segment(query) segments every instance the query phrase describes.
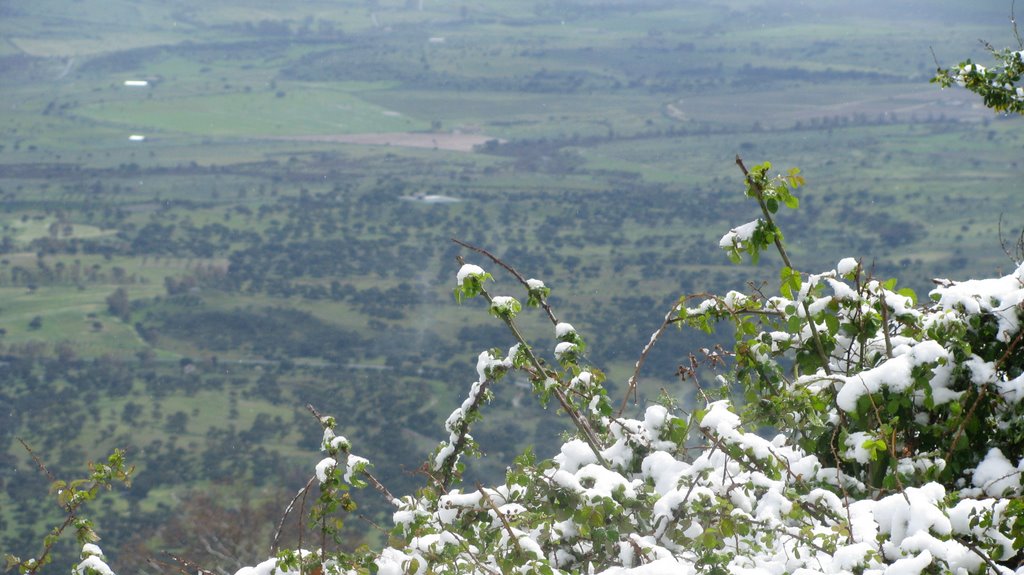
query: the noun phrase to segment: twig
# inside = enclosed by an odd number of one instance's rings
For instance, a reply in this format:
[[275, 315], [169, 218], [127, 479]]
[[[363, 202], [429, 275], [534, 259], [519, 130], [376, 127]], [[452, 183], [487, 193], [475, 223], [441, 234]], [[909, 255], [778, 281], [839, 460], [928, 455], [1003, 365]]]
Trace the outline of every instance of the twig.
[[1004, 214], [1000, 213], [998, 221], [998, 226], [997, 230], [1000, 246], [1002, 250], [1012, 262], [1016, 265], [1024, 261], [1024, 228], [1021, 232], [1016, 241], [1016, 245], [1014, 248], [1016, 253], [1011, 253], [1003, 236], [1002, 223]]
[[26, 442], [21, 438], [19, 436], [18, 440], [36, 464], [39, 470], [44, 473], [51, 482], [55, 482], [56, 480], [55, 476], [49, 471], [45, 465]]
[[[580, 432], [602, 467], [609, 466], [601, 454], [601, 449], [592, 429], [585, 418], [581, 417], [579, 411], [570, 403], [563, 390], [557, 386], [553, 389], [558, 403], [569, 417]], [[555, 375], [542, 364], [519, 329], [511, 318], [502, 316], [501, 319], [517, 341], [539, 377], [549, 377], [556, 379]], [[488, 291], [481, 286], [480, 293], [485, 298], [488, 306], [495, 300]], [[467, 262], [460, 256], [454, 257], [462, 266]]]
[[[764, 191], [760, 183], [751, 177], [741, 157], [737, 154], [736, 163], [743, 173], [747, 182], [752, 186], [756, 193], [756, 197], [763, 214], [774, 231], [778, 229], [764, 200]], [[806, 301], [801, 301], [818, 355], [821, 360], [823, 369], [826, 375], [831, 375], [831, 370], [829, 366], [829, 358], [825, 351], [815, 323], [810, 311], [809, 306]], [[776, 247], [786, 266], [790, 269], [794, 269], [787, 253], [783, 245], [779, 233], [774, 233], [774, 242]]]
[[296, 502], [302, 496], [310, 489], [316, 479], [315, 475], [309, 479], [304, 487], [299, 490], [289, 503], [284, 512], [279, 523], [272, 542], [270, 552], [271, 555], [276, 555], [279, 545], [280, 537], [282, 533], [286, 519], [293, 509]]
[[889, 329], [888, 304], [883, 294], [883, 295], [880, 307], [882, 318], [882, 326], [881, 328], [883, 333], [886, 350], [886, 354], [889, 359], [893, 359], [893, 348], [888, 329]]
[[[986, 382], [980, 389], [977, 397], [969, 409], [963, 420], [959, 426], [957, 432], [951, 445], [945, 456], [945, 460], [949, 461], [971, 417], [989, 388]], [[1007, 360], [1012, 352], [1021, 342], [1024, 337], [1024, 330], [1022, 330], [1008, 346], [1005, 352], [996, 363], [997, 370]]]
[[[868, 390], [866, 383], [863, 383], [863, 378], [861, 378], [862, 385], [868, 393], [866, 395], [871, 404], [880, 431], [884, 426], [881, 411], [874, 398], [873, 393]], [[898, 461], [898, 456], [895, 450], [896, 429], [894, 427], [892, 431], [892, 436], [885, 438], [890, 455], [894, 461]], [[909, 496], [906, 494], [904, 485], [900, 479], [898, 472], [891, 474], [896, 483], [900, 493], [907, 503], [910, 504]], [[882, 488], [884, 491], [884, 484]]]
[[483, 563], [474, 550], [466, 541], [464, 537], [453, 531], [448, 531], [447, 533], [454, 536], [463, 552], [484, 572], [493, 575], [501, 575], [500, 572]]
[[645, 346], [635, 364], [634, 370], [627, 382], [627, 390], [616, 416], [621, 417], [632, 395], [635, 404], [637, 400], [637, 389], [639, 373], [646, 360], [649, 353], [664, 332], [678, 313], [680, 307], [684, 305], [685, 300], [674, 305], [668, 312], [659, 328], [654, 332]]
[[986, 393], [988, 388], [986, 383], [980, 390], [977, 397], [975, 399], [957, 430], [957, 432], [948, 450], [944, 459], [949, 461], [969, 421], [975, 410]]
[[[530, 288], [528, 280], [513, 267], [487, 250], [464, 242], [452, 237], [453, 242], [461, 246], [481, 254], [487, 257], [497, 264], [505, 269], [511, 274], [525, 287], [529, 290]], [[551, 322], [555, 325], [559, 323], [551, 307], [544, 298], [539, 300], [542, 308], [548, 316]]]
[[192, 575], [191, 571], [187, 571], [181, 566], [165, 562], [152, 557], [147, 557], [146, 562], [150, 565], [159, 569], [163, 572], [169, 569], [171, 570], [175, 570], [183, 575]]
[[369, 517], [363, 514], [357, 514], [358, 518], [366, 522], [385, 536], [389, 536], [389, 530], [382, 527], [376, 523]]
[[[396, 499], [386, 487], [371, 473], [364, 468], [359, 474], [368, 480], [371, 486], [386, 499], [389, 504], [397, 507]], [[323, 427], [324, 424], [324, 416], [311, 404], [307, 403], [306, 407]]]
[[452, 481], [455, 468], [459, 455], [463, 452], [470, 440], [470, 420], [472, 415], [479, 411], [486, 397], [487, 390], [491, 383], [490, 379], [485, 378], [480, 384], [479, 389], [472, 403], [463, 412], [462, 416], [457, 425], [457, 430], [453, 430], [457, 435], [456, 439], [452, 444], [452, 451], [443, 461], [440, 469], [442, 476], [439, 481], [442, 488], [442, 492], [447, 490]]
[[[300, 516], [298, 537], [297, 540], [297, 549], [303, 549], [304, 523], [301, 518], [305, 516], [305, 512], [306, 498], [310, 489], [304, 489], [301, 493], [299, 514]], [[299, 565], [300, 575], [303, 575], [305, 571], [305, 562], [300, 560]]]
[[[77, 519], [77, 505], [74, 501], [68, 500], [68, 503], [63, 508], [67, 515], [62, 523], [51, 532], [56, 536], [51, 542], [48, 538], [39, 557], [34, 559], [32, 566], [25, 572], [30, 575], [34, 575], [38, 569], [46, 564], [56, 539]], [[18, 440], [26, 450], [37, 466], [39, 470], [47, 476], [51, 483], [56, 481], [55, 477], [25, 441], [19, 437]], [[22, 567], [28, 563], [21, 563]]]
[[[173, 560], [183, 566], [178, 568], [183, 573], [197, 573], [200, 575], [217, 575], [216, 573], [208, 570], [186, 559], [177, 556], [169, 552], [165, 551], [164, 553]], [[184, 568], [191, 570], [187, 572]]]
[[830, 450], [835, 460], [836, 477], [836, 481], [842, 492], [844, 500], [844, 508], [846, 515], [847, 523], [849, 530], [847, 536], [847, 541], [853, 544], [853, 523], [850, 508], [849, 493], [843, 480], [843, 475], [840, 464], [841, 460], [836, 448], [836, 439], [839, 433], [840, 428], [838, 425], [833, 427], [833, 432], [829, 444]]
[[1009, 345], [995, 365], [997, 369], [1001, 368], [1011, 354], [1021, 342], [1024, 337], [1024, 330], [1021, 330]]
[[[774, 231], [777, 228], [764, 200], [764, 191], [761, 185], [751, 177], [740, 156], [738, 154], [735, 161], [743, 173], [747, 182], [752, 185], [756, 193], [755, 195], [763, 214]], [[778, 233], [774, 233], [774, 240], [777, 250], [782, 258], [784, 263], [788, 268], [793, 269], [793, 266], [781, 240]]]
[[1012, 25], [1013, 32], [1020, 48], [1024, 51], [1024, 39], [1018, 29], [1017, 22], [1015, 15], [1015, 0], [1011, 1], [1010, 21]]
[[690, 367], [686, 368], [680, 365], [677, 370], [677, 374], [682, 381], [686, 381], [687, 377], [691, 378], [698, 392], [707, 404], [711, 403], [711, 399], [705, 391], [699, 380], [697, 373], [700, 366], [694, 354], [689, 352]]
[[481, 484], [477, 482], [476, 486], [483, 499], [487, 504], [497, 515], [503, 525], [518, 553], [522, 555], [523, 551], [518, 540], [518, 536], [514, 532], [506, 516], [497, 506], [491, 498], [486, 492]]
[[954, 539], [962, 544], [974, 553], [984, 561], [992, 571], [994, 574], [1003, 573], [1005, 568], [1001, 570], [998, 565], [994, 563], [990, 557], [985, 554], [972, 543], [967, 540]]
[[385, 498], [387, 499], [390, 504], [397, 507], [398, 505], [397, 500], [386, 487], [369, 472], [364, 469], [360, 474], [368, 481], [373, 488]]
[[931, 53], [936, 66], [938, 72], [942, 72], [942, 66], [938, 59], [933, 47], [929, 46], [929, 49]]

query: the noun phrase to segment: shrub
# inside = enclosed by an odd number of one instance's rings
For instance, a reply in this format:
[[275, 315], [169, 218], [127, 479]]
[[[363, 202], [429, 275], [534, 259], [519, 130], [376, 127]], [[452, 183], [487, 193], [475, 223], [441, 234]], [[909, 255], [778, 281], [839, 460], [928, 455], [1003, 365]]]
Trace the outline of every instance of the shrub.
[[[455, 292], [459, 301], [480, 298], [519, 342], [509, 350], [485, 350], [478, 358], [476, 382], [445, 424], [449, 436], [423, 466], [430, 484], [415, 494], [395, 498], [373, 477], [371, 463], [353, 454], [351, 442], [334, 434], [335, 419], [321, 415], [326, 456], [315, 468], [320, 495], [310, 515], [320, 534], [316, 551], [290, 550], [238, 574], [289, 573], [789, 573], [938, 573], [1017, 572], [1024, 543], [1024, 500], [1021, 496], [1024, 393], [1024, 264], [1005, 277], [966, 281], [940, 280], [924, 302], [889, 279], [873, 278], [859, 261], [844, 257], [834, 268], [815, 274], [802, 273], [791, 262], [774, 216], [782, 207], [797, 208], [798, 171], [773, 177], [769, 163], [748, 169], [737, 159], [745, 174], [745, 194], [759, 207], [759, 218], [729, 231], [719, 244], [735, 262], [774, 250], [779, 254], [778, 295], [739, 292], [680, 298], [650, 341], [653, 347], [669, 325], [715, 332], [725, 323], [735, 335], [731, 350], [705, 351], [703, 364], [686, 371], [702, 396], [702, 406], [687, 411], [667, 398], [631, 419], [614, 407], [599, 372], [584, 361], [585, 341], [573, 327], [557, 318], [547, 302], [549, 288], [481, 249], [476, 251], [510, 272], [525, 292], [526, 307], [541, 308], [551, 322], [555, 341], [548, 356], [527, 341], [516, 322], [523, 306], [509, 296], [491, 295], [493, 277], [479, 265], [463, 264]], [[461, 482], [462, 460], [476, 452], [470, 429], [509, 371], [524, 371], [541, 403], [554, 401], [575, 427], [554, 458], [540, 459], [527, 451], [509, 466], [504, 484], [485, 487]], [[343, 516], [356, 508], [351, 489], [372, 485], [394, 506], [393, 527], [383, 550], [329, 551]], [[715, 385], [697, 383], [713, 368]]]

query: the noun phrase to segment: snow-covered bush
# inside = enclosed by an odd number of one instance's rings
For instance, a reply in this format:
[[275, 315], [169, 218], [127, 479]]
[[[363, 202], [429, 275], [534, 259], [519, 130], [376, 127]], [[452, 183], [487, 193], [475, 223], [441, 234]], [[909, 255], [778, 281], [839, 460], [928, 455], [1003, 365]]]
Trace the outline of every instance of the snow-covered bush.
[[[786, 573], [916, 574], [921, 573], [1024, 573], [1024, 490], [1024, 263], [1004, 277], [962, 281], [940, 279], [926, 299], [898, 287], [895, 280], [872, 278], [858, 260], [848, 257], [820, 273], [804, 273], [792, 263], [774, 216], [783, 207], [798, 209], [799, 171], [773, 177], [769, 163], [748, 168], [737, 158], [745, 178], [744, 192], [761, 211], [757, 219], [728, 231], [719, 244], [735, 262], [776, 251], [780, 260], [776, 295], [758, 291], [682, 297], [653, 335], [623, 393], [632, 396], [644, 357], [671, 326], [735, 334], [730, 349], [704, 350], [706, 366], [695, 360], [687, 374], [697, 389], [701, 405], [685, 410], [669, 398], [630, 417], [628, 400], [615, 407], [601, 372], [586, 362], [584, 337], [570, 324], [560, 320], [546, 300], [551, 290], [480, 248], [474, 250], [507, 270], [526, 293], [526, 301], [490, 293], [493, 277], [480, 266], [464, 263], [457, 276], [457, 300], [485, 299], [488, 313], [506, 326], [518, 342], [509, 350], [483, 350], [464, 401], [444, 423], [445, 438], [420, 469], [428, 481], [419, 492], [395, 496], [373, 474], [372, 463], [353, 453], [353, 443], [335, 433], [336, 421], [311, 409], [323, 428], [323, 458], [309, 469], [313, 477], [286, 512], [306, 514], [314, 534], [237, 575], [376, 573], [570, 573], [621, 574], [734, 573], [776, 575]], [[574, 430], [553, 458], [542, 459], [528, 451], [509, 464], [503, 484], [486, 486], [462, 481], [464, 459], [477, 453], [471, 430], [489, 401], [514, 370], [527, 375], [539, 402], [555, 402]], [[69, 520], [46, 539], [39, 559], [9, 558], [9, 564], [31, 574], [46, 562], [50, 546], [65, 528], [75, 526], [83, 556], [74, 573], [112, 574], [78, 508], [102, 489], [131, 475], [119, 451], [84, 479], [53, 484]], [[370, 487], [394, 508], [384, 548], [343, 551], [342, 524], [357, 509], [357, 491]], [[539, 308], [553, 326], [548, 350], [537, 348], [524, 336], [516, 319], [531, 308]], [[306, 512], [306, 497], [317, 492]]]
[[[736, 338], [731, 350], [706, 353], [717, 370], [715, 387], [700, 386], [701, 405], [689, 411], [667, 401], [631, 418], [614, 408], [600, 372], [583, 361], [584, 340], [574, 327], [558, 319], [546, 301], [549, 288], [482, 250], [477, 250], [511, 272], [527, 293], [527, 307], [541, 307], [551, 321], [555, 345], [546, 351], [531, 346], [517, 326], [518, 300], [488, 292], [491, 275], [475, 264], [461, 267], [456, 297], [486, 299], [488, 312], [506, 325], [519, 342], [512, 349], [483, 351], [466, 398], [444, 424], [448, 435], [422, 468], [429, 485], [416, 493], [395, 498], [373, 477], [371, 464], [351, 454], [349, 441], [334, 436], [334, 420], [323, 415], [325, 459], [315, 467], [321, 495], [312, 515], [321, 532], [316, 551], [289, 550], [238, 575], [281, 573], [672, 573], [1023, 573], [1024, 511], [1021, 482], [1024, 448], [1024, 264], [1005, 277], [963, 281], [936, 280], [937, 287], [923, 301], [891, 280], [873, 279], [856, 259], [844, 258], [832, 269], [809, 275], [792, 264], [773, 216], [782, 206], [797, 207], [798, 172], [773, 178], [768, 163], [748, 170], [738, 159], [746, 177], [745, 192], [762, 211], [756, 224], [736, 227], [719, 242], [734, 260], [775, 250], [781, 257], [778, 295], [732, 292], [720, 297], [681, 298], [647, 348], [656, 344], [669, 325], [713, 331], [727, 323]], [[541, 402], [555, 400], [575, 430], [552, 459], [539, 459], [529, 451], [510, 464], [503, 484], [486, 486], [461, 482], [462, 459], [474, 453], [471, 427], [510, 371], [525, 372]], [[352, 508], [350, 489], [371, 484], [394, 508], [390, 538], [382, 550], [330, 551], [331, 516]]]
[[1021, 85], [1021, 78], [1024, 73], [1024, 41], [1019, 34], [1015, 20], [1011, 17], [1018, 46], [1016, 50], [1010, 49], [998, 50], [989, 44], [984, 45], [997, 63], [991, 68], [975, 63], [969, 59], [962, 62], [957, 66], [949, 69], [939, 66], [936, 75], [931, 81], [945, 87], [956, 85], [966, 88], [982, 97], [985, 106], [995, 111], [1024, 114], [1024, 85]]

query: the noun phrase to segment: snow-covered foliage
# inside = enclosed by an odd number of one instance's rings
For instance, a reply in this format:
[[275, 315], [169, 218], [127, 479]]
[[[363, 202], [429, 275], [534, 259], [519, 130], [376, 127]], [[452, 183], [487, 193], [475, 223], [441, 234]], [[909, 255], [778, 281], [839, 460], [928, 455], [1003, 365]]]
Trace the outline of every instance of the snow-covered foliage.
[[[483, 351], [466, 399], [444, 425], [449, 435], [428, 462], [429, 488], [390, 501], [395, 508], [389, 544], [375, 552], [292, 551], [240, 571], [239, 575], [286, 573], [549, 573], [640, 574], [733, 573], [776, 575], [784, 573], [916, 574], [921, 573], [1023, 573], [1024, 501], [1020, 477], [1024, 466], [1024, 264], [1004, 277], [963, 281], [941, 280], [923, 303], [893, 281], [871, 278], [855, 258], [842, 258], [834, 269], [811, 275], [794, 270], [772, 217], [781, 203], [795, 208], [799, 177], [770, 178], [767, 164], [747, 172], [747, 193], [763, 210], [755, 226], [738, 227], [720, 245], [734, 257], [777, 248], [784, 262], [777, 296], [735, 292], [697, 302], [684, 297], [666, 321], [712, 332], [721, 321], [733, 325], [736, 340], [716, 389], [701, 389], [704, 404], [688, 412], [666, 401], [629, 418], [613, 411], [600, 372], [582, 363], [584, 342], [575, 328], [549, 314], [555, 330], [554, 363], [542, 361], [518, 330], [508, 299], [493, 298], [479, 280], [471, 289], [489, 302], [488, 308], [521, 342], [508, 351]], [[527, 373], [541, 402], [555, 398], [576, 429], [554, 458], [539, 460], [529, 452], [510, 464], [503, 484], [488, 486], [461, 484], [459, 459], [473, 453], [470, 426], [506, 374], [515, 369]], [[327, 458], [316, 467], [317, 476], [339, 502], [347, 500], [353, 458], [346, 440], [334, 451], [333, 419], [323, 417]], [[523, 281], [530, 305], [547, 306], [541, 295], [542, 282]], [[491, 278], [479, 267], [459, 278]], [[371, 479], [370, 465], [360, 458], [358, 472]]]
[[[856, 258], [843, 257], [834, 268], [815, 274], [795, 269], [773, 216], [781, 207], [798, 208], [799, 171], [772, 178], [768, 163], [749, 169], [737, 158], [745, 177], [745, 192], [761, 209], [757, 218], [727, 231], [718, 244], [735, 263], [775, 249], [781, 259], [777, 295], [732, 291], [723, 296], [682, 297], [642, 353], [656, 344], [668, 325], [714, 332], [724, 323], [736, 337], [730, 350], [705, 351], [716, 387], [697, 386], [703, 404], [687, 411], [668, 399], [630, 417], [614, 410], [601, 372], [585, 363], [585, 342], [573, 325], [558, 321], [546, 300], [551, 290], [539, 279], [525, 279], [502, 261], [527, 291], [526, 306], [543, 308], [555, 329], [549, 362], [526, 340], [515, 321], [523, 306], [511, 296], [491, 296], [485, 284], [494, 278], [478, 265], [464, 264], [457, 274], [456, 300], [486, 299], [488, 312], [506, 325], [519, 342], [510, 349], [482, 351], [465, 399], [444, 424], [445, 437], [421, 469], [428, 479], [425, 489], [396, 498], [372, 475], [372, 463], [351, 453], [352, 443], [335, 434], [335, 419], [315, 413], [323, 427], [323, 460], [310, 466], [310, 488], [320, 490], [308, 518], [320, 531], [317, 550], [291, 549], [236, 573], [242, 575], [482, 573], [641, 575], [703, 573], [909, 575], [940, 573], [1024, 574], [1024, 262], [1006, 276], [962, 281], [935, 279], [936, 287], [923, 302], [891, 279], [872, 278]], [[487, 486], [462, 482], [462, 459], [476, 454], [470, 428], [511, 371], [526, 373], [540, 402], [556, 401], [575, 429], [553, 458], [539, 459], [529, 450], [509, 465], [503, 484]], [[88, 523], [76, 515], [79, 506], [114, 481], [127, 481], [130, 472], [117, 451], [106, 465], [93, 466], [91, 478], [53, 485], [60, 502], [70, 520], [47, 539], [40, 559], [7, 558], [24, 573], [36, 573], [61, 530], [73, 524], [84, 551], [74, 574], [110, 575]], [[991, 70], [969, 62], [936, 77], [944, 85], [959, 83], [981, 94], [990, 108], [1024, 112], [1024, 97], [1016, 86], [1024, 69], [1022, 52], [993, 52], [1003, 65]], [[390, 536], [382, 549], [338, 552], [341, 518], [356, 508], [352, 490], [370, 486], [393, 507]]]
[[[614, 410], [601, 372], [585, 362], [586, 342], [575, 327], [557, 319], [545, 299], [551, 290], [542, 282], [513, 273], [527, 293], [526, 307], [542, 308], [552, 324], [554, 340], [545, 353], [528, 342], [516, 322], [522, 307], [514, 297], [490, 295], [485, 283], [493, 277], [477, 265], [464, 265], [457, 276], [456, 299], [481, 298], [519, 342], [509, 349], [481, 351], [465, 399], [445, 421], [442, 441], [420, 469], [428, 483], [418, 492], [395, 497], [373, 474], [373, 463], [352, 453], [353, 443], [335, 433], [336, 421], [311, 409], [323, 427], [321, 461], [310, 464], [308, 489], [320, 493], [307, 513], [319, 533], [309, 549], [288, 549], [254, 566], [241, 568], [236, 575], [502, 573], [641, 575], [688, 573], [914, 575], [922, 573], [1024, 573], [1024, 263], [1003, 277], [959, 281], [940, 279], [925, 301], [891, 281], [872, 278], [855, 258], [841, 258], [835, 267], [813, 275], [794, 269], [773, 216], [781, 206], [798, 207], [794, 192], [803, 182], [796, 172], [773, 178], [768, 163], [748, 169], [737, 159], [746, 177], [746, 193], [762, 210], [755, 226], [739, 226], [720, 245], [732, 259], [753, 258], [774, 248], [782, 260], [776, 296], [756, 292], [681, 298], [664, 323], [713, 332], [726, 323], [736, 338], [730, 350], [706, 352], [715, 387], [697, 385], [702, 404], [685, 410], [668, 398], [630, 417]], [[552, 458], [538, 459], [530, 450], [509, 464], [503, 483], [487, 486], [462, 482], [463, 460], [477, 453], [471, 432], [484, 407], [512, 371], [524, 372], [540, 402], [555, 400], [575, 430]], [[105, 464], [92, 466], [90, 478], [53, 484], [84, 549], [76, 575], [112, 574], [77, 508], [102, 488], [131, 475], [118, 451]], [[389, 537], [382, 548], [342, 552], [342, 519], [356, 510], [355, 492], [369, 486], [393, 508]], [[42, 559], [8, 559], [24, 573], [35, 573]], [[662, 326], [643, 352], [659, 342]]]
[[73, 570], [74, 575], [114, 575], [113, 570], [106, 564], [103, 553], [99, 546], [91, 543], [83, 545], [81, 556], [82, 560]]
[[955, 84], [965, 88], [981, 96], [986, 106], [998, 112], [1024, 113], [1024, 86], [1020, 85], [1024, 69], [1024, 44], [1018, 34], [1019, 50], [997, 50], [991, 46], [986, 46], [997, 63], [994, 67], [988, 67], [966, 60], [955, 67], [950, 69], [939, 68], [932, 81], [944, 87], [949, 87]]

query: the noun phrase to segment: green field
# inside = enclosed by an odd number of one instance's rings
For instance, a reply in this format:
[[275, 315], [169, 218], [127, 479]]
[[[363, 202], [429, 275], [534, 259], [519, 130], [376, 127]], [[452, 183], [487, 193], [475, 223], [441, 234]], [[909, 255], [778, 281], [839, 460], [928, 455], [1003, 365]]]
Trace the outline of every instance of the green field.
[[[152, 99], [115, 103], [108, 102], [85, 107], [80, 113], [86, 118], [111, 124], [116, 124], [144, 133], [180, 132], [215, 137], [246, 137], [379, 132], [419, 131], [429, 128], [429, 122], [406, 117], [402, 113], [381, 107], [347, 92], [324, 87], [282, 84], [281, 91], [249, 94], [201, 95], [176, 99]], [[317, 114], [310, 114], [309, 110], [317, 110]]]

